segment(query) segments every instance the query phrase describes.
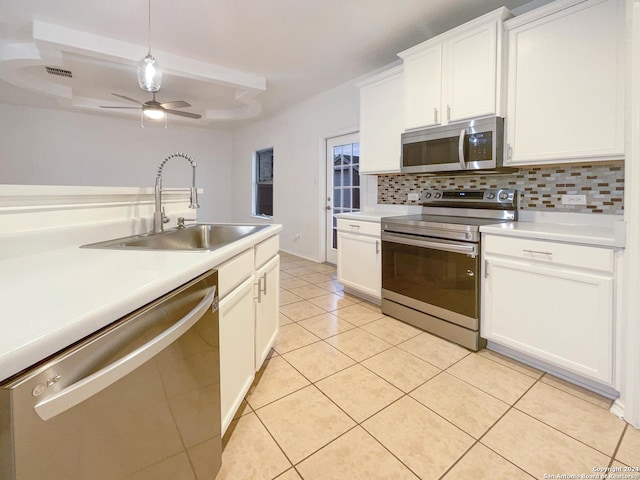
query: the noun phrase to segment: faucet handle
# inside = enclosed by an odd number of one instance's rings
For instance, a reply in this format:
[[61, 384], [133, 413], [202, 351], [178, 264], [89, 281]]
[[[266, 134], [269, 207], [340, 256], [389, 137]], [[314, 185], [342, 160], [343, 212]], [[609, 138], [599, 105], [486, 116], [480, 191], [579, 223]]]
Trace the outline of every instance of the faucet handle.
[[185, 221], [195, 221], [198, 219], [194, 218], [190, 218], [178, 217], [177, 222], [177, 228], [180, 229], [184, 229], [185, 227]]
[[166, 208], [162, 207], [162, 214], [161, 212], [162, 222], [164, 224], [169, 223], [170, 219], [165, 213], [165, 209]]

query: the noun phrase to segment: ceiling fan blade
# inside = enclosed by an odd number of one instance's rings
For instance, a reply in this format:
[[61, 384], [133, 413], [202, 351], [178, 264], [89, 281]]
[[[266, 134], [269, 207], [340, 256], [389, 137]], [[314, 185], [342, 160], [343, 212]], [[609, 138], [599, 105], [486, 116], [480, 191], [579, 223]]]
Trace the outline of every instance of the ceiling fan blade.
[[185, 112], [174, 110], [165, 109], [165, 112], [171, 114], [184, 117], [195, 119], [200, 119], [201, 115], [188, 112]]
[[134, 109], [138, 110], [141, 108], [137, 107], [131, 107], [113, 106], [98, 106], [101, 108], [119, 109]]
[[173, 102], [160, 103], [161, 107], [170, 109], [173, 108], [184, 108], [192, 106], [187, 102], [185, 101], [171, 101]]
[[139, 101], [129, 97], [114, 93], [111, 94], [113, 95], [121, 98], [135, 103], [142, 106], [143, 105], [145, 105]]

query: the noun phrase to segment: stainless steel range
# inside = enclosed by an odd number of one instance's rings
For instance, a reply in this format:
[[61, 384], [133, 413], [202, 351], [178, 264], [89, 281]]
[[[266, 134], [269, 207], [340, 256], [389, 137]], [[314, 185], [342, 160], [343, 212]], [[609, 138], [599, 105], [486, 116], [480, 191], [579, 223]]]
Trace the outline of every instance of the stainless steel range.
[[422, 193], [423, 214], [382, 218], [382, 312], [475, 351], [485, 347], [486, 341], [480, 336], [480, 310], [481, 246], [479, 227], [486, 225], [517, 220], [517, 191], [509, 189], [494, 189], [490, 190], [427, 190]]

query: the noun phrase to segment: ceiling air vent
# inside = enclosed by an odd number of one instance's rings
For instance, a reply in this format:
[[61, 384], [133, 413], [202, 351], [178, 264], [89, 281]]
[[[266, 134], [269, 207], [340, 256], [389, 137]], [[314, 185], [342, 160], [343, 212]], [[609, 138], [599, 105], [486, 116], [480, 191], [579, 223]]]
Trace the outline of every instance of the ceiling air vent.
[[45, 67], [48, 74], [52, 75], [61, 76], [65, 77], [72, 78], [72, 72], [69, 70], [62, 69], [53, 67], [47, 67], [49, 66]]

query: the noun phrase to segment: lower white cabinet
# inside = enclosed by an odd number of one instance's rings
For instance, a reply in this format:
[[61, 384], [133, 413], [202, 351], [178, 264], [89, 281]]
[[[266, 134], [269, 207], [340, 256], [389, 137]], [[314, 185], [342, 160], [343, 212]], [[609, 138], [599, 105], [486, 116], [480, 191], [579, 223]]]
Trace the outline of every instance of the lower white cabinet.
[[261, 367], [273, 345], [279, 329], [279, 299], [280, 283], [279, 279], [280, 263], [280, 257], [277, 255], [256, 271], [257, 293], [255, 307], [255, 370], [258, 371]]
[[482, 335], [491, 342], [503, 346], [571, 374], [609, 386], [613, 384], [614, 308], [613, 249], [489, 235], [483, 235], [484, 261]]
[[260, 369], [277, 335], [279, 324], [279, 237], [275, 235], [240, 253], [218, 267], [220, 300], [219, 307], [220, 377], [222, 434], [224, 434], [246, 395], [254, 380], [256, 371]]
[[222, 435], [226, 431], [235, 413], [240, 406], [254, 379], [255, 375], [254, 289], [254, 279], [252, 275], [219, 302], [220, 378]]
[[338, 281], [355, 292], [359, 293], [372, 300], [380, 301], [381, 295], [381, 253], [380, 224], [376, 222], [367, 222], [342, 219], [338, 219], [338, 250], [337, 269]]

